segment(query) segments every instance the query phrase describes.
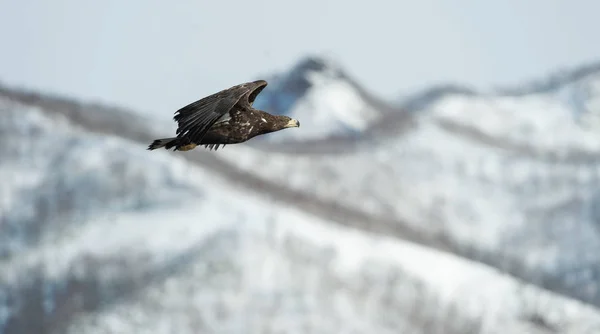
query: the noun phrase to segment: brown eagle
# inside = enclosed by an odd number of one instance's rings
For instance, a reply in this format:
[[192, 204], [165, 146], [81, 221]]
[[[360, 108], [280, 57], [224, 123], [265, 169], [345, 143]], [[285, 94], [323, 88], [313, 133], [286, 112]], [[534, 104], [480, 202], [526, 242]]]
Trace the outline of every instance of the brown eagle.
[[261, 110], [256, 109], [252, 106], [256, 97], [268, 84], [264, 79], [237, 85], [205, 97], [182, 108], [175, 112], [174, 120], [179, 124], [176, 133], [176, 137], [156, 139], [148, 147], [148, 151], [163, 147], [168, 150], [189, 151], [200, 145], [217, 150], [221, 145], [242, 143], [256, 136], [289, 128], [301, 126], [299, 121], [284, 115], [273, 115]]

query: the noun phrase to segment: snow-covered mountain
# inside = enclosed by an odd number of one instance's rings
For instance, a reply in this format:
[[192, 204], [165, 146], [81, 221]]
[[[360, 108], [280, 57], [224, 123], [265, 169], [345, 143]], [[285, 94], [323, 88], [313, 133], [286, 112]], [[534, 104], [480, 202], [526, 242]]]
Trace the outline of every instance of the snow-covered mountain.
[[[306, 57], [295, 64], [290, 71], [268, 78], [269, 85], [257, 98], [254, 105], [258, 108], [277, 114], [285, 114], [302, 120], [303, 131], [288, 131], [279, 135], [276, 139], [280, 140], [293, 139], [297, 140], [314, 139], [323, 139], [335, 136], [351, 136], [362, 132], [385, 112], [385, 106], [371, 96], [331, 60], [313, 57]], [[274, 136], [263, 137], [268, 140]]]
[[[495, 270], [440, 252], [389, 237], [377, 237], [303, 212], [292, 205], [262, 197], [259, 192], [239, 189], [234, 181], [166, 152], [144, 153], [143, 144], [91, 132], [61, 114], [3, 99], [0, 103], [3, 147], [2, 172], [8, 182], [2, 183], [2, 232], [4, 251], [0, 267], [0, 332], [5, 333], [76, 333], [167, 332], [190, 333], [277, 332], [339, 332], [382, 333], [402, 331], [417, 333], [518, 331], [555, 326], [577, 332], [600, 326], [600, 314], [596, 310], [500, 275]], [[482, 290], [465, 289], [475, 278], [482, 281]], [[481, 303], [494, 307], [481, 308]]]
[[[316, 196], [323, 201], [332, 201], [398, 225], [400, 235], [408, 235], [413, 239], [423, 235], [434, 236], [454, 252], [494, 265], [522, 278], [600, 306], [600, 258], [596, 255], [600, 249], [598, 194], [600, 175], [600, 134], [586, 119], [599, 112], [595, 87], [600, 83], [600, 72], [593, 67], [585, 75], [529, 93], [477, 93], [450, 92], [439, 94], [410, 113], [415, 125], [375, 141], [367, 140], [359, 149], [331, 154], [295, 154], [294, 150], [279, 150], [277, 154], [254, 150], [244, 146], [236, 147], [220, 155], [234, 163], [245, 157], [243, 167], [268, 179], [274, 179], [299, 192]], [[570, 96], [579, 96], [576, 104]], [[394, 118], [392, 113], [383, 118]]]
[[[600, 331], [600, 278], [598, 194], [600, 136], [586, 120], [597, 111], [599, 72], [592, 68], [585, 74], [535, 91], [486, 94], [458, 91], [414, 97], [413, 109], [383, 104], [347, 79], [347, 88], [362, 104], [376, 107], [351, 111], [352, 118], [336, 109], [335, 81], [347, 76], [332, 63], [310, 57], [267, 87], [263, 104], [279, 102], [282, 106], [263, 109], [292, 114], [309, 98], [319, 107], [296, 115], [303, 124], [293, 144], [231, 145], [217, 152], [193, 151], [184, 154], [144, 150], [150, 140], [171, 130], [173, 124], [156, 124], [132, 112], [1, 88], [0, 94], [0, 210], [0, 333], [172, 333], [304, 332], [331, 333], [592, 333]], [[344, 125], [336, 129], [319, 127], [321, 116]], [[301, 81], [307, 72], [322, 79]], [[293, 95], [293, 103], [284, 104], [286, 91]]]

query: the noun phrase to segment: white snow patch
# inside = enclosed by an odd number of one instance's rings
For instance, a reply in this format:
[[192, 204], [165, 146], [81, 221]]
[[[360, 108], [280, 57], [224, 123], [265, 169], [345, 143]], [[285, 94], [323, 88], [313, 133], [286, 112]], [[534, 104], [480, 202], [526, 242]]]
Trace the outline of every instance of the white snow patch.
[[[580, 304], [519, 283], [493, 269], [466, 261], [457, 257], [398, 240], [373, 236], [357, 231], [333, 225], [289, 208], [277, 205], [272, 221], [258, 219], [242, 226], [228, 225], [240, 236], [234, 244], [227, 243], [214, 255], [224, 267], [216, 272], [218, 283], [210, 283], [210, 276], [202, 278], [194, 276], [206, 274], [205, 265], [195, 267], [160, 284], [151, 287], [137, 300], [130, 300], [92, 315], [80, 318], [71, 328], [72, 332], [128, 331], [161, 333], [166, 332], [192, 333], [202, 328], [211, 332], [232, 332], [262, 328], [277, 328], [290, 332], [300, 332], [298, 321], [307, 321], [313, 329], [345, 330], [362, 328], [362, 332], [390, 332], [372, 316], [379, 311], [379, 294], [383, 286], [371, 286], [366, 298], [374, 303], [363, 310], [352, 287], [357, 277], [368, 274], [371, 269], [387, 265], [423, 283], [428, 293], [436, 296], [437, 305], [405, 305], [410, 308], [431, 308], [423, 311], [439, 321], [457, 322], [470, 317], [480, 317], [483, 321], [483, 333], [491, 333], [503, 328], [507, 330], [525, 330], [522, 317], [534, 311], [567, 327], [599, 325], [600, 313]], [[340, 279], [338, 287], [341, 291], [330, 296], [333, 309], [326, 308], [323, 300], [311, 300], [321, 294], [333, 294], [331, 290], [321, 292], [324, 272], [329, 272]], [[282, 253], [284, 247], [291, 242], [302, 246], [303, 254], [314, 254], [312, 267], [306, 267]], [[173, 254], [183, 250], [178, 243], [157, 241], [160, 246], [147, 249], [156, 254]], [[459, 304], [459, 313], [452, 319], [443, 318], [446, 308]], [[322, 315], [339, 319], [333, 327], [318, 316]], [[400, 319], [412, 309], [391, 309]], [[535, 296], [546, 299], [542, 308], [529, 299]], [[218, 284], [213, 287], [221, 295], [214, 295], [202, 286], [207, 284]], [[282, 304], [268, 313], [270, 302], [281, 299]], [[183, 207], [179, 214], [183, 217], [194, 213]], [[323, 258], [325, 250], [334, 255], [327, 260]], [[177, 232], [164, 229], [160, 231], [174, 236]], [[154, 233], [147, 238], [165, 238]], [[159, 299], [161, 306], [149, 307]], [[227, 271], [232, 266], [242, 271]], [[378, 272], [379, 277], [386, 277], [385, 272]], [[558, 307], [562, 313], [552, 314]], [[412, 298], [406, 295], [391, 298]], [[225, 316], [220, 317], [214, 312], [222, 312]], [[403, 289], [400, 284], [392, 289]], [[262, 205], [252, 199], [253, 204]]]
[[342, 133], [350, 129], [356, 131], [362, 131], [379, 116], [379, 112], [372, 106], [365, 102], [353, 86], [344, 80], [336, 77], [326, 71], [317, 73], [313, 71], [306, 74], [308, 79], [312, 86], [295, 104], [290, 112], [290, 117], [300, 120], [302, 128], [287, 130], [277, 134], [279, 140], [290, 137], [308, 139], [326, 137], [330, 135]]
[[581, 148], [592, 153], [600, 151], [600, 134], [592, 129], [580, 126], [575, 120], [574, 110], [558, 102], [556, 97], [544, 94], [514, 97], [510, 96], [494, 97], [482, 97], [447, 96], [431, 106], [431, 113], [441, 119], [469, 126], [477, 129], [500, 140], [508, 140], [529, 145], [536, 148], [562, 150], [573, 148]]

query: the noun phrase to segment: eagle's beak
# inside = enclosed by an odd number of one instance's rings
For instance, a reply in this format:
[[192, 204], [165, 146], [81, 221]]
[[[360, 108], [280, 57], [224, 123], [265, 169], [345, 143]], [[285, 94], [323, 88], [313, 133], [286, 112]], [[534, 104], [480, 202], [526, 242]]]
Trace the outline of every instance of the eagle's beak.
[[286, 124], [285, 128], [300, 127], [300, 125], [299, 121], [295, 119], [292, 119]]

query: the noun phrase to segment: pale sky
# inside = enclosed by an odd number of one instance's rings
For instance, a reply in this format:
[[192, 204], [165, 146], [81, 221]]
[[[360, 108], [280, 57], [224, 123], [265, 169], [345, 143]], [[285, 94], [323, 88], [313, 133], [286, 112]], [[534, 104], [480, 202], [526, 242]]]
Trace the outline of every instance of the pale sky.
[[551, 71], [600, 59], [600, 43], [597, 35], [600, 30], [600, 1], [546, 0], [438, 0], [390, 1], [312, 0], [299, 1], [265, 0], [237, 1], [180, 0], [176, 1], [136, 0], [83, 1], [79, 0], [0, 0], [0, 82], [117, 104], [144, 112], [165, 113], [170, 117], [176, 109], [203, 96], [244, 81], [254, 80], [265, 74], [285, 70], [303, 56], [309, 54], [326, 55], [337, 61], [366, 88], [383, 97], [390, 98], [440, 82], [457, 82], [483, 89], [540, 77]]

